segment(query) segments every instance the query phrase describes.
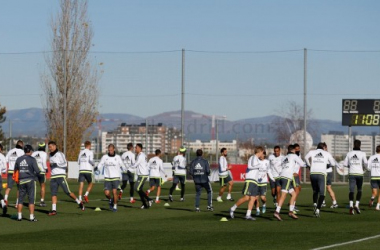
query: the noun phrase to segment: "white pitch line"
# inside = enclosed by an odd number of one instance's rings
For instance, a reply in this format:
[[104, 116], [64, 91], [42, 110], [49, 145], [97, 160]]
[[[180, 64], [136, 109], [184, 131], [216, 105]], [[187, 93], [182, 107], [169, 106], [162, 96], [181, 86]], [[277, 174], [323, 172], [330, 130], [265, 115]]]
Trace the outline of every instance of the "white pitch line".
[[319, 250], [326, 249], [330, 248], [337, 247], [345, 245], [349, 245], [350, 244], [364, 241], [377, 238], [380, 238], [380, 235], [375, 235], [377, 236], [368, 237], [357, 240], [341, 243], [336, 244], [322, 247], [318, 248], [310, 249], [313, 250]]

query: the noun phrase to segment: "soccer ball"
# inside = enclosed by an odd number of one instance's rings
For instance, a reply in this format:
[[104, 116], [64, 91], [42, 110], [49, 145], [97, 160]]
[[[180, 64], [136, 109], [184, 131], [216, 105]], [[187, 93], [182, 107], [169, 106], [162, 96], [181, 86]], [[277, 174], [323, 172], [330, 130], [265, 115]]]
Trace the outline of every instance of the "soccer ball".
[[7, 183], [3, 183], [2, 186], [3, 189], [6, 189], [7, 187]]

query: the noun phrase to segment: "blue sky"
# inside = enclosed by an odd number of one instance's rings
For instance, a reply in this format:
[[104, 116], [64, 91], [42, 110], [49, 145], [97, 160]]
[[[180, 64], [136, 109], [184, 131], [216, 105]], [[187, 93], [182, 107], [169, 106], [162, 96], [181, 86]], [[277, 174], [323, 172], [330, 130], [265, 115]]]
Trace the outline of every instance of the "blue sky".
[[[315, 118], [340, 121], [341, 117], [341, 100], [345, 98], [380, 98], [380, 52], [327, 52], [318, 50], [380, 51], [380, 1], [224, 1], [220, 0], [210, 1], [163, 1], [152, 0], [136, 1], [102, 1], [91, 0], [88, 13], [93, 25], [94, 35], [91, 59], [94, 64], [103, 63], [104, 73], [100, 82], [101, 95], [99, 102], [99, 112], [128, 113], [144, 117], [180, 109], [181, 63], [181, 48], [186, 49], [186, 69], [185, 78], [186, 86], [185, 109], [206, 114], [226, 115], [228, 120], [232, 120], [276, 114], [291, 100], [303, 104], [303, 48], [308, 48], [308, 107], [313, 110]], [[8, 54], [14, 52], [36, 52], [49, 50], [49, 19], [58, 9], [57, 1], [46, 0], [24, 1], [16, 0], [10, 1], [0, 0], [0, 103], [10, 109], [42, 107], [40, 79], [40, 74], [46, 70], [43, 54]], [[172, 51], [159, 53], [102, 53], [107, 52], [144, 52]], [[250, 53], [255, 52], [297, 50], [278, 53]], [[247, 53], [208, 53], [217, 52], [251, 52]]]

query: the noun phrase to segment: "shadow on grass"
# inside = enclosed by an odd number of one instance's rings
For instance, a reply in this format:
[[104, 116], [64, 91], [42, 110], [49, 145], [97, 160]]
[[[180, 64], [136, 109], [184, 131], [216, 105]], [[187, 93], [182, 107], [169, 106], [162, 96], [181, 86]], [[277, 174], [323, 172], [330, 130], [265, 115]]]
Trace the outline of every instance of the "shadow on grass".
[[191, 212], [195, 212], [195, 210], [194, 209], [184, 208], [178, 208], [166, 207], [165, 209], [171, 210], [186, 211]]

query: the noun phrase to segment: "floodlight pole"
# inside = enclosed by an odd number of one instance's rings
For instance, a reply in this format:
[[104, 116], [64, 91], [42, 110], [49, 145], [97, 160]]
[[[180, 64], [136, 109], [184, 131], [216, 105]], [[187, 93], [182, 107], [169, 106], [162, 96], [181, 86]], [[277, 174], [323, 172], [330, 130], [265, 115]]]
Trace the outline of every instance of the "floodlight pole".
[[[307, 150], [306, 137], [307, 119], [307, 50], [308, 49], [304, 48], [304, 127], [303, 135], [304, 143], [304, 153], [303, 157], [305, 157], [306, 154], [308, 149]], [[306, 171], [303, 171], [303, 179], [305, 183], [306, 181]]]
[[67, 71], [66, 66], [67, 68], [66, 55], [66, 50], [64, 50], [64, 57], [63, 55], [64, 63], [63, 67], [64, 73], [63, 71], [64, 75], [64, 111], [63, 118], [64, 122], [63, 127], [63, 153], [66, 154], [67, 150], [66, 152], [67, 132]]
[[182, 49], [182, 68], [181, 91], [181, 144], [183, 147], [184, 143], [184, 98], [185, 78], [185, 49]]

